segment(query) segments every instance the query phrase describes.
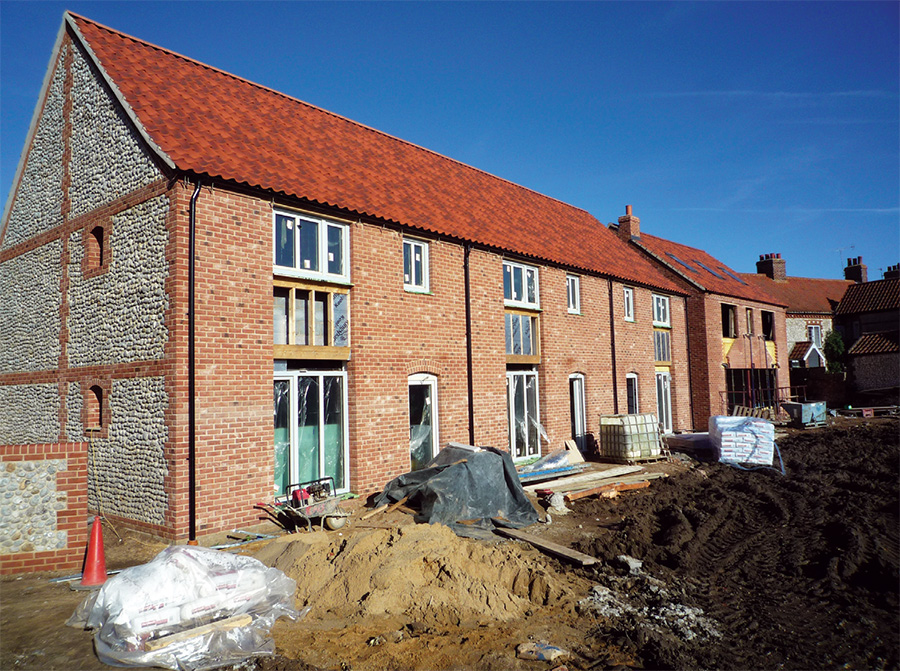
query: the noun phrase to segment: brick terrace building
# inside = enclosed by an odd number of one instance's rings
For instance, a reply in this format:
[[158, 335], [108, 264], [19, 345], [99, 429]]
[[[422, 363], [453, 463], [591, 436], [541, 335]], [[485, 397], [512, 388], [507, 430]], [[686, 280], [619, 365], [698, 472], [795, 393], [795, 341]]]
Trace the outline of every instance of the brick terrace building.
[[860, 260], [851, 264], [849, 259], [845, 274], [849, 279], [841, 280], [795, 277], [786, 275], [786, 261], [777, 253], [761, 255], [756, 264], [757, 273], [741, 273], [740, 277], [748, 283], [765, 291], [786, 305], [786, 331], [790, 365], [801, 367], [822, 367], [826, 364], [822, 350], [825, 337], [832, 329], [832, 315], [848, 286], [854, 283], [851, 277], [862, 277], [865, 273], [865, 266], [860, 267]]
[[34, 537], [31, 520], [4, 517], [3, 571], [73, 567], [84, 543], [87, 508], [165, 538], [185, 540], [257, 521], [256, 501], [268, 501], [288, 483], [332, 475], [339, 491], [369, 492], [424, 462], [448, 440], [508, 448], [516, 459], [529, 458], [572, 437], [588, 444], [602, 414], [658, 411], [666, 428], [690, 425], [685, 298], [690, 292], [584, 211], [72, 14], [65, 15], [0, 231], [0, 443], [7, 466], [4, 488], [41, 479], [31, 509], [52, 500], [48, 537]]
[[784, 303], [761, 288], [748, 284], [734, 271], [704, 251], [640, 232], [640, 221], [627, 206], [625, 215], [609, 226], [623, 240], [652, 260], [669, 278], [680, 283], [688, 291], [687, 310], [693, 426], [698, 430], [706, 430], [710, 415], [729, 414], [735, 406], [778, 409], [779, 391], [788, 385]]

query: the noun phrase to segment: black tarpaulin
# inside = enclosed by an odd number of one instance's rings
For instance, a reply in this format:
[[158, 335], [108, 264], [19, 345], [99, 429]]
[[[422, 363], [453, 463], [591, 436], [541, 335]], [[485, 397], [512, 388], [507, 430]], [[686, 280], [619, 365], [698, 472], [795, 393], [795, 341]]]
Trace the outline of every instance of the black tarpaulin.
[[520, 528], [536, 523], [539, 518], [537, 512], [525, 494], [509, 453], [488, 446], [475, 452], [470, 448], [449, 445], [440, 451], [427, 468], [403, 474], [391, 481], [374, 501], [375, 506], [393, 503], [407, 497], [407, 505], [419, 510], [417, 521], [443, 524], [450, 527], [460, 536], [473, 537], [484, 536], [494, 528], [493, 518], [501, 519], [507, 527]]

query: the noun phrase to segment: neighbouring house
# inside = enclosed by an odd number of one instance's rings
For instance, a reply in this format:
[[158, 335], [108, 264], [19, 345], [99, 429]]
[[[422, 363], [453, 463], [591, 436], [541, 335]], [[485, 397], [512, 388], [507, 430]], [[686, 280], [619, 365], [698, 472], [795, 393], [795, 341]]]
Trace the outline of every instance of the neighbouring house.
[[693, 426], [698, 430], [705, 430], [711, 415], [730, 414], [736, 406], [767, 408], [773, 413], [779, 412], [779, 404], [789, 396], [785, 318], [785, 303], [760, 287], [748, 283], [736, 272], [704, 251], [640, 232], [640, 218], [633, 215], [631, 206], [627, 206], [625, 215], [609, 226], [618, 236], [651, 260], [671, 279], [687, 290], [688, 350], [691, 377]]
[[885, 274], [885, 279], [850, 285], [834, 312], [835, 329], [841, 334], [845, 344], [848, 374], [854, 393], [864, 399], [896, 404], [900, 382], [900, 282], [897, 275], [897, 266], [892, 266]]
[[258, 522], [257, 502], [270, 501], [288, 484], [330, 475], [338, 492], [369, 493], [399, 474], [422, 465], [448, 440], [504, 447], [519, 461], [539, 455], [571, 438], [588, 447], [604, 413], [656, 412], [665, 430], [692, 426], [686, 309], [691, 287], [624, 242], [587, 212], [269, 89], [66, 12], [0, 228], [0, 444], [6, 497], [16, 494], [15, 511], [0, 522], [0, 568], [5, 572], [77, 567], [83, 554], [88, 510], [176, 542]]
[[845, 276], [849, 279], [841, 280], [786, 276], [786, 260], [778, 253], [762, 254], [756, 264], [756, 273], [740, 273], [740, 277], [751, 285], [760, 288], [786, 305], [786, 332], [789, 364], [793, 368], [809, 368], [824, 367], [826, 362], [823, 350], [824, 339], [832, 329], [832, 314], [848, 286], [854, 283], [853, 277], [865, 282], [866, 269], [859, 258], [845, 268]]

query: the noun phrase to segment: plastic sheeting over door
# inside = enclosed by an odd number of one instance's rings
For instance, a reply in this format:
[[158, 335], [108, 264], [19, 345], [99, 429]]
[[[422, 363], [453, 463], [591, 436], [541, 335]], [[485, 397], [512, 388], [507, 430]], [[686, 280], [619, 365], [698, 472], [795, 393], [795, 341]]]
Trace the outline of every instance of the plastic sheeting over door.
[[275, 433], [274, 487], [277, 495], [283, 494], [287, 484], [305, 482], [328, 476], [333, 477], [337, 491], [348, 488], [346, 461], [346, 408], [345, 377], [344, 373], [290, 373], [283, 377], [279, 376], [274, 382], [274, 423]]

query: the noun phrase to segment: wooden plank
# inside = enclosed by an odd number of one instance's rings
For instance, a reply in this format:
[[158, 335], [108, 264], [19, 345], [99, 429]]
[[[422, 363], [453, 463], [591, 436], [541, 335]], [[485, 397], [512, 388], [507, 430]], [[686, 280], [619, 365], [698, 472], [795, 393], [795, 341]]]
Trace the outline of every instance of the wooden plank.
[[380, 506], [363, 515], [360, 519], [362, 520], [366, 520], [383, 511], [387, 509], [389, 504], [384, 504]]
[[532, 485], [527, 485], [522, 488], [528, 491], [533, 492], [538, 489], [552, 489], [557, 490], [561, 488], [576, 489], [577, 485], [589, 482], [598, 482], [602, 480], [620, 476], [639, 472], [643, 470], [643, 467], [634, 465], [623, 465], [600, 471], [594, 471], [575, 476], [568, 477]]
[[640, 482], [630, 483], [615, 483], [577, 492], [572, 492], [564, 496], [565, 500], [569, 502], [592, 495], [600, 494], [611, 491], [624, 491], [647, 488], [650, 484], [650, 480], [644, 480]]
[[508, 538], [525, 541], [543, 551], [555, 556], [572, 561], [582, 566], [589, 566], [599, 563], [598, 559], [563, 546], [537, 537], [519, 530], [500, 527], [493, 530], [498, 534]]
[[208, 624], [172, 634], [155, 639], [146, 641], [144, 645], [144, 651], [154, 651], [176, 642], [203, 635], [215, 631], [224, 631], [243, 626], [249, 625], [252, 621], [251, 615], [247, 614], [241, 614]]

